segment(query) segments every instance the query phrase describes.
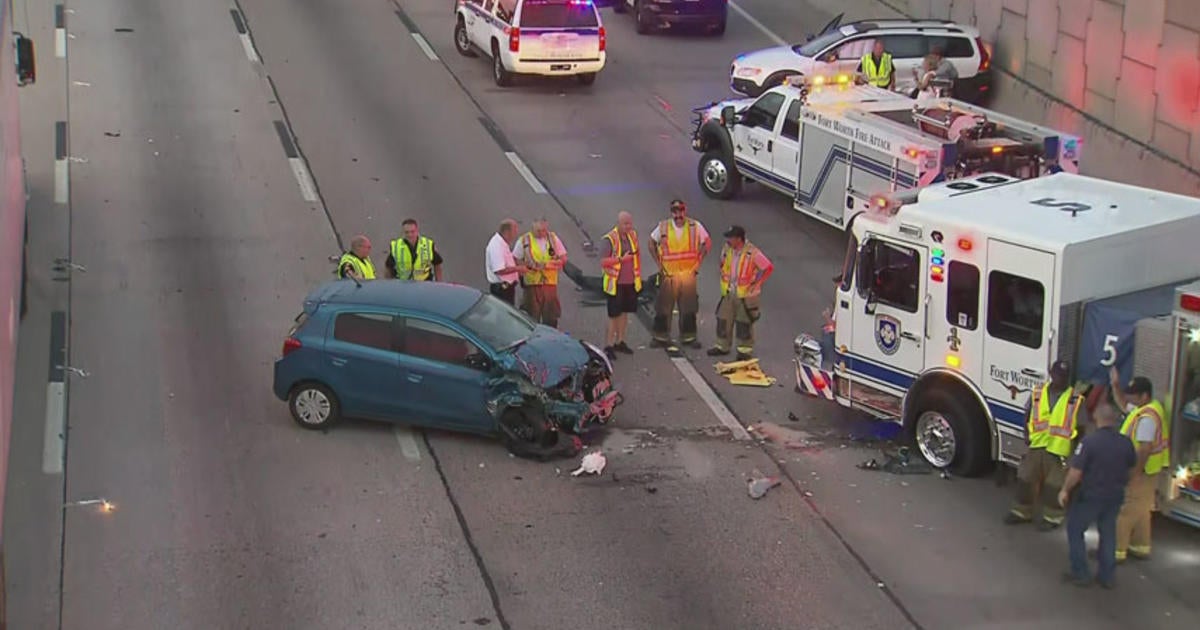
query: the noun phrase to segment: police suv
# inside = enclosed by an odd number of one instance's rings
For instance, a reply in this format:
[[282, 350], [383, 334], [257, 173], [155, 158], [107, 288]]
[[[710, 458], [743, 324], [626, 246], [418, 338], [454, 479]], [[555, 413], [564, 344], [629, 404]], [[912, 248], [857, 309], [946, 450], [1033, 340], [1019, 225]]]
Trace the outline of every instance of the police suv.
[[[1049, 365], [1062, 358], [1074, 366], [1076, 381], [1107, 385], [1109, 368], [1117, 367], [1126, 383], [1135, 373], [1155, 377], [1155, 392], [1188, 390], [1200, 423], [1200, 387], [1175, 388], [1169, 385], [1171, 313], [1182, 306], [1200, 327], [1200, 297], [1177, 290], [1200, 277], [1200, 199], [1066, 173], [1025, 180], [991, 173], [875, 198], [871, 210], [857, 214], [850, 223], [842, 282], [835, 294], [836, 325], [832, 371], [822, 371], [819, 345], [808, 335], [797, 337], [797, 389], [903, 425], [929, 463], [964, 475], [981, 473], [994, 461], [1017, 463], [1025, 451], [1025, 407], [1033, 390], [1045, 384]], [[1194, 430], [1180, 442], [1181, 456], [1200, 463], [1200, 431]], [[1181, 340], [1200, 338], [1185, 327]]]
[[494, 82], [500, 86], [509, 86], [516, 75], [573, 76], [582, 84], [591, 85], [606, 63], [606, 34], [599, 13], [592, 0], [457, 0], [454, 38], [456, 50], [464, 56], [474, 56], [479, 50], [492, 59]]
[[698, 182], [706, 195], [725, 200], [737, 196], [744, 181], [753, 181], [793, 198], [795, 210], [844, 229], [850, 217], [866, 208], [873, 194], [915, 187], [992, 170], [1023, 179], [1061, 170], [1077, 172], [1081, 146], [1080, 138], [950, 98], [915, 99], [884, 89], [861, 84], [861, 75], [841, 74], [832, 76], [793, 77], [755, 99], [726, 100], [697, 108], [692, 148], [702, 154], [698, 166]]

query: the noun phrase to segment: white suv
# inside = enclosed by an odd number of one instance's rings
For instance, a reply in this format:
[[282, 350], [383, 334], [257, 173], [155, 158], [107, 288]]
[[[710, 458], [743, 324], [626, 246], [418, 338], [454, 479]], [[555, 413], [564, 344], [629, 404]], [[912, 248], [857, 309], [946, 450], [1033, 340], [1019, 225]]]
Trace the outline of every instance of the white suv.
[[457, 0], [454, 37], [456, 50], [465, 56], [474, 56], [477, 49], [492, 58], [494, 80], [498, 86], [510, 86], [515, 75], [573, 76], [584, 85], [591, 85], [606, 61], [606, 34], [597, 9], [591, 0]]
[[882, 39], [887, 53], [892, 54], [897, 91], [906, 91], [916, 86], [915, 72], [931, 49], [940, 48], [945, 59], [954, 64], [959, 77], [954, 84], [953, 95], [962, 100], [978, 104], [991, 88], [990, 55], [984, 46], [976, 29], [946, 21], [883, 20], [853, 23], [839, 26], [840, 15], [819, 35], [802, 44], [775, 47], [741, 55], [734, 59], [730, 69], [731, 88], [738, 93], [754, 97], [781, 83], [785, 77], [797, 74], [815, 76], [855, 72], [863, 56], [871, 51], [875, 40]]

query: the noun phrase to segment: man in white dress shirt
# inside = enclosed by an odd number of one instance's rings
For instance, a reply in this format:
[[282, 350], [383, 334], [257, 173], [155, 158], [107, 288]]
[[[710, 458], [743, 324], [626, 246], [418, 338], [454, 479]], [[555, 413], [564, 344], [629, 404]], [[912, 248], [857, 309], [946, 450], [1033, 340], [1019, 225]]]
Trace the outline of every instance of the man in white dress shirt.
[[519, 279], [519, 274], [526, 270], [525, 266], [517, 263], [511, 249], [518, 233], [518, 222], [512, 218], [502, 221], [497, 231], [487, 244], [485, 260], [485, 273], [491, 294], [515, 306], [516, 287]]

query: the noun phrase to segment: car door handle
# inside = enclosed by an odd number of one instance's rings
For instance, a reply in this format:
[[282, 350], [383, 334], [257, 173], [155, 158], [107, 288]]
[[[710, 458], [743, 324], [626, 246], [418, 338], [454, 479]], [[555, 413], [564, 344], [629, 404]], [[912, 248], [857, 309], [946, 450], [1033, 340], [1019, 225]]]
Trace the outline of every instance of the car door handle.
[[767, 150], [768, 152], [772, 152], [773, 148], [773, 140], [768, 140], [767, 146]]
[[1036, 369], [1032, 368], [1025, 368], [1021, 370], [1022, 374], [1026, 376], [1038, 378], [1043, 377], [1042, 372]]
[[412, 383], [417, 384], [422, 382], [423, 376], [417, 374], [413, 374], [411, 373], [407, 375], [407, 380]]
[[336, 367], [341, 367], [346, 365], [347, 360], [343, 358], [338, 358], [334, 357], [336, 358], [331, 358], [331, 363]]
[[912, 333], [908, 332], [902, 332], [900, 336], [905, 339], [915, 342], [919, 342], [918, 337]]

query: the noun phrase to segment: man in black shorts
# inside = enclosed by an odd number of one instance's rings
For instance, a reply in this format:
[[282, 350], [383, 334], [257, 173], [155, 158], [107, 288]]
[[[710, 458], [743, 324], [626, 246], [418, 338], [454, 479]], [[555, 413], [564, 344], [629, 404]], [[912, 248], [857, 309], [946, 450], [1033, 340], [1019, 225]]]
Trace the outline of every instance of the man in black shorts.
[[629, 313], [636, 313], [638, 293], [641, 289], [641, 259], [637, 235], [634, 229], [632, 216], [623, 210], [618, 216], [617, 226], [604, 236], [602, 253], [603, 289], [607, 296], [607, 308], [609, 320], [606, 338], [605, 351], [609, 358], [615, 358], [615, 352], [634, 353], [625, 340]]

